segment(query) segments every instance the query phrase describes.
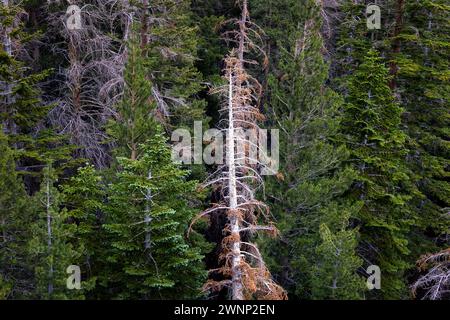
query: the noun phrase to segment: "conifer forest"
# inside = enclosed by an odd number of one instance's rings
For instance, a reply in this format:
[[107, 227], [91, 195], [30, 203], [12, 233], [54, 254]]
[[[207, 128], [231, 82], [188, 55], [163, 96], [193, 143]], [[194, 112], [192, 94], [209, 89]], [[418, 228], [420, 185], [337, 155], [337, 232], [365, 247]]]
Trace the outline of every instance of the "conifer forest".
[[450, 0], [0, 0], [0, 300], [450, 300]]

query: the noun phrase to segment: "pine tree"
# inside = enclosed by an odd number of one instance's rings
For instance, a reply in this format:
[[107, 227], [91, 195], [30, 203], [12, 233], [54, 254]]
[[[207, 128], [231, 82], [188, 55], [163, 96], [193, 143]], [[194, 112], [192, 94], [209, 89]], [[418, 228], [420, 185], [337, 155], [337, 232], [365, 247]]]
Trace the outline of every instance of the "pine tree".
[[137, 37], [134, 37], [130, 42], [128, 50], [128, 59], [124, 74], [124, 79], [125, 85], [122, 100], [118, 103], [117, 108], [118, 118], [109, 122], [108, 133], [114, 140], [116, 145], [114, 152], [115, 156], [127, 157], [135, 161], [139, 156], [139, 145], [143, 143], [156, 132], [155, 126], [157, 126], [156, 115], [155, 111], [157, 107], [155, 100], [151, 99], [153, 83], [146, 74], [148, 70], [146, 66], [147, 60], [143, 50], [137, 41]]
[[[355, 176], [354, 171], [344, 165], [350, 152], [337, 140], [340, 120], [338, 112], [343, 100], [325, 85], [328, 74], [328, 66], [323, 57], [323, 41], [320, 33], [321, 25], [320, 9], [314, 1], [284, 1], [275, 6], [265, 2], [256, 3], [263, 21], [267, 18], [267, 32], [274, 57], [268, 84], [269, 125], [280, 128], [280, 175], [269, 180], [266, 189], [271, 208], [280, 228], [281, 240], [272, 245], [266, 246], [266, 250], [271, 256], [271, 266], [276, 273], [276, 277], [289, 291], [291, 297], [322, 299], [341, 299], [360, 298], [363, 288], [362, 279], [355, 273], [362, 263], [356, 254], [357, 232], [350, 223], [359, 210], [359, 203], [346, 200], [344, 194], [349, 188]], [[291, 9], [288, 19], [284, 15], [286, 7]], [[282, 21], [282, 26], [277, 25], [277, 21]], [[280, 37], [287, 32], [288, 37]]]
[[40, 190], [33, 198], [34, 202], [33, 204], [35, 218], [30, 228], [31, 238], [28, 243], [28, 254], [29, 260], [33, 266], [35, 272], [34, 276], [36, 285], [34, 297], [40, 299], [77, 299], [84, 298], [80, 290], [69, 290], [66, 285], [68, 276], [66, 272], [67, 268], [72, 265], [79, 265], [80, 251], [71, 242], [76, 230], [76, 225], [68, 222], [68, 215], [66, 209], [60, 209], [62, 195], [54, 185], [57, 181], [55, 171], [50, 164], [43, 171], [43, 177]]

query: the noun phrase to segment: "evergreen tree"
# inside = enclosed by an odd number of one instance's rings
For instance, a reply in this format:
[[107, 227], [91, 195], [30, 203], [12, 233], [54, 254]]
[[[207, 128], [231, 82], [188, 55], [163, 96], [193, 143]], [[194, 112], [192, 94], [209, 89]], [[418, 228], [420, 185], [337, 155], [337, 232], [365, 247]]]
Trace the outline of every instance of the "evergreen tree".
[[191, 0], [159, 0], [153, 1], [143, 0], [140, 4], [140, 25], [140, 44], [146, 59], [144, 65], [146, 69], [146, 76], [152, 81], [151, 94], [157, 106], [156, 113], [160, 120], [167, 125], [168, 129], [184, 126], [191, 130], [194, 121], [208, 121], [204, 116], [205, 101], [198, 99], [198, 93], [203, 89], [201, 75], [195, 67], [198, 43], [197, 34], [198, 30], [193, 21], [193, 17], [190, 7]]
[[402, 30], [397, 38], [402, 50], [391, 56], [397, 68], [395, 81], [400, 99], [405, 109], [406, 115], [404, 121], [406, 131], [411, 138], [409, 145], [410, 151], [406, 158], [408, 165], [415, 174], [414, 179], [423, 196], [415, 200], [415, 209], [421, 218], [416, 227], [416, 235], [412, 240], [414, 244], [414, 253], [416, 258], [425, 253], [447, 249], [450, 245], [447, 236], [450, 224], [450, 220], [447, 213], [450, 202], [450, 186], [448, 181], [449, 173], [449, 125], [448, 108], [450, 96], [449, 73], [450, 50], [449, 19], [450, 7], [446, 1], [412, 1], [406, 3], [404, 7]]
[[[291, 297], [322, 299], [341, 299], [360, 298], [364, 282], [355, 272], [362, 264], [356, 254], [357, 232], [351, 225], [351, 218], [355, 216], [360, 205], [344, 199], [343, 195], [349, 188], [354, 178], [354, 172], [343, 165], [349, 154], [344, 146], [333, 140], [338, 133], [339, 125], [338, 109], [342, 103], [342, 99], [325, 86], [328, 67], [322, 56], [323, 41], [320, 34], [321, 20], [318, 7], [314, 1], [303, 1], [299, 2], [281, 1], [279, 11], [265, 3], [259, 3], [259, 10], [271, 11], [270, 21], [283, 20], [282, 31], [275, 26], [268, 29], [268, 34], [274, 37], [269, 40], [273, 46], [272, 50], [278, 52], [269, 77], [269, 107], [272, 111], [270, 124], [280, 128], [280, 176], [270, 179], [266, 189], [271, 201], [271, 209], [281, 230], [281, 241], [267, 249], [272, 256], [272, 263], [282, 284], [290, 289]], [[289, 19], [285, 21], [282, 8], [291, 8]], [[278, 37], [283, 30], [290, 30], [289, 37]]]
[[118, 116], [116, 121], [111, 120], [108, 129], [108, 133], [115, 141], [116, 147], [114, 151], [115, 156], [127, 157], [133, 160], [137, 159], [139, 155], [138, 151], [139, 145], [144, 143], [151, 135], [155, 133], [155, 124], [156, 126], [155, 116], [156, 102], [151, 99], [152, 82], [148, 78], [146, 64], [147, 60], [135, 38], [130, 41], [128, 52], [128, 61], [124, 73], [124, 81], [125, 83], [123, 96], [117, 107]]
[[196, 297], [205, 276], [200, 249], [202, 245], [201, 237], [192, 235], [193, 243], [188, 242], [185, 238], [187, 227], [196, 212], [194, 192], [197, 181], [186, 181], [189, 173], [172, 163], [170, 149], [167, 145], [161, 127], [155, 118], [156, 103], [148, 98], [151, 93], [152, 83], [148, 78], [143, 67], [146, 60], [138, 43], [131, 41], [129, 51], [129, 59], [125, 73], [125, 87], [124, 98], [118, 109], [119, 118], [110, 128], [111, 135], [116, 138], [117, 171], [111, 173], [107, 192], [108, 200], [105, 206], [106, 220], [104, 227], [109, 235], [110, 248], [107, 252], [107, 260], [111, 266], [107, 285], [113, 297], [149, 299]]
[[105, 209], [108, 217], [104, 227], [110, 236], [111, 246], [107, 252], [108, 256], [107, 260], [112, 269], [108, 274], [108, 287], [112, 289], [113, 297], [141, 299], [178, 298], [192, 298], [199, 295], [199, 288], [204, 281], [206, 273], [203, 269], [202, 256], [199, 249], [185, 239], [185, 232], [196, 211], [191, 207], [196, 181], [185, 182], [188, 172], [179, 168], [171, 162], [171, 153], [161, 133], [157, 133], [140, 148], [141, 156], [137, 159], [117, 158], [122, 171], [117, 173], [109, 188], [108, 204]]
[[[106, 258], [104, 253], [107, 247], [106, 235], [102, 225], [105, 221], [104, 204], [106, 200], [106, 186], [102, 177], [91, 164], [86, 166], [79, 168], [77, 174], [69, 179], [62, 187], [63, 201], [63, 205], [67, 212], [68, 220], [77, 226], [70, 242], [79, 249], [81, 256], [79, 260], [82, 275], [85, 280], [83, 287], [87, 289], [93, 288], [96, 282], [101, 282], [105, 283], [108, 275], [104, 273], [106, 262]], [[93, 290], [86, 290], [83, 292], [86, 298], [104, 298], [106, 293], [101, 290], [102, 286], [98, 286]]]
[[3, 130], [9, 137], [10, 145], [17, 150], [17, 157], [19, 161], [18, 169], [22, 174], [31, 175], [41, 171], [44, 163], [50, 159], [56, 160], [67, 160], [72, 146], [62, 144], [63, 137], [55, 134], [49, 126], [46, 119], [48, 112], [52, 106], [43, 104], [38, 84], [48, 76], [49, 70], [34, 72], [19, 59], [11, 44], [24, 46], [27, 41], [36, 38], [36, 35], [30, 34], [25, 30], [23, 22], [18, 17], [24, 9], [19, 5], [11, 4], [7, 7], [0, 3], [0, 17], [1, 25], [8, 43], [0, 47], [0, 87], [3, 91], [0, 97], [0, 121], [3, 125]]
[[417, 192], [410, 178], [410, 173], [403, 160], [407, 151], [405, 146], [406, 136], [401, 130], [400, 123], [403, 110], [396, 102], [392, 92], [388, 85], [389, 72], [376, 50], [370, 50], [348, 82], [348, 95], [344, 111], [343, 131], [351, 154], [350, 161], [358, 172], [358, 176], [353, 186], [351, 194], [354, 198], [363, 202], [364, 204], [358, 215], [361, 236], [360, 249], [363, 255], [370, 263], [379, 265], [383, 273], [383, 285], [381, 289], [385, 298], [405, 298], [405, 286], [404, 271], [410, 266], [407, 258], [410, 251], [408, 247], [408, 235], [411, 226], [418, 221], [408, 202]]
[[[410, 215], [414, 217], [414, 224], [405, 236], [409, 243], [408, 247], [411, 252], [407, 263], [412, 263], [414, 259], [425, 253], [445, 247], [445, 236], [449, 221], [443, 213], [448, 204], [445, 200], [448, 184], [445, 180], [446, 173], [445, 154], [445, 132], [442, 136], [440, 129], [445, 127], [445, 103], [448, 90], [444, 70], [448, 69], [447, 59], [442, 57], [448, 56], [448, 38], [444, 35], [449, 26], [445, 17], [448, 10], [442, 2], [436, 1], [421, 2], [417, 1], [407, 2], [398, 0], [394, 1], [380, 1], [376, 4], [382, 9], [381, 30], [368, 30], [365, 19], [354, 19], [355, 15], [363, 18], [369, 1], [358, 2], [348, 1], [343, 2], [340, 8], [344, 22], [339, 25], [335, 74], [334, 82], [339, 85], [342, 92], [348, 93], [348, 79], [371, 48], [377, 48], [389, 66], [389, 74], [393, 76], [386, 80], [393, 94], [404, 109], [401, 128], [406, 135], [404, 145], [409, 150], [401, 155], [402, 171], [408, 171], [408, 182], [401, 192], [412, 197], [408, 203]], [[408, 279], [399, 276], [398, 281], [405, 283]], [[440, 92], [434, 98], [432, 92]], [[431, 140], [423, 140], [428, 136]], [[433, 112], [423, 112], [429, 109]]]
[[23, 298], [28, 296], [33, 289], [32, 282], [32, 274], [28, 262], [26, 251], [26, 242], [29, 236], [28, 226], [30, 222], [29, 198], [25, 192], [22, 181], [17, 175], [15, 168], [16, 167], [14, 157], [15, 153], [9, 146], [8, 140], [0, 125], [0, 240], [0, 293], [8, 298]]

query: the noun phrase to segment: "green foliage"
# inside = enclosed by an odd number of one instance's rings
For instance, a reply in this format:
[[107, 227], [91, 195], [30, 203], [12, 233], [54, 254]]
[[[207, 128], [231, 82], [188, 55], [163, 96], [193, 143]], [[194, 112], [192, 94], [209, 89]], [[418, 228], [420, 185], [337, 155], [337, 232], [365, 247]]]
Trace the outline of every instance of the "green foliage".
[[[68, 182], [62, 185], [63, 205], [67, 212], [68, 219], [76, 226], [70, 243], [74, 246], [78, 246], [78, 250], [80, 257], [78, 261], [82, 274], [83, 279], [89, 279], [82, 286], [86, 289], [92, 289], [99, 278], [108, 277], [103, 272], [106, 265], [104, 251], [107, 244], [106, 239], [106, 235], [102, 226], [104, 222], [104, 202], [106, 199], [106, 187], [101, 176], [92, 165], [79, 168], [77, 174], [71, 178]], [[101, 298], [104, 293], [97, 287], [95, 291], [90, 290], [83, 292], [87, 298]]]
[[[192, 131], [194, 121], [202, 121], [204, 128], [219, 121], [220, 97], [208, 94], [208, 87], [221, 85], [222, 60], [230, 45], [220, 35], [237, 27], [233, 23], [240, 15], [239, 0], [150, 0], [146, 9], [143, 1], [137, 0], [104, 6], [101, 1], [87, 1], [95, 15], [84, 15], [83, 25], [95, 22], [97, 35], [86, 30], [67, 33], [74, 46], [69, 49], [62, 34], [49, 33], [48, 10], [56, 16], [66, 5], [30, 0], [0, 5], [0, 299], [159, 299], [202, 298], [200, 288], [207, 278], [205, 269], [216, 267], [215, 253], [203, 237], [222, 239], [220, 218], [211, 220], [207, 230], [186, 232], [193, 218], [204, 207], [209, 207], [220, 190], [214, 190], [209, 199], [196, 185], [205, 177], [205, 166], [180, 167], [172, 162], [166, 134], [182, 127]], [[365, 12], [370, 1], [342, 0], [335, 8], [332, 1], [298, 0], [249, 0], [250, 20], [263, 28], [247, 35], [266, 51], [269, 64], [254, 74], [262, 86], [261, 108], [267, 120], [266, 127], [280, 129], [280, 171], [276, 176], [268, 177], [264, 194], [281, 235], [278, 239], [257, 238], [272, 275], [288, 291], [290, 299], [411, 299], [408, 287], [418, 276], [413, 264], [421, 255], [449, 248], [449, 171], [450, 25], [448, 0], [400, 1], [377, 1], [382, 13], [381, 30], [367, 30]], [[83, 57], [81, 69], [72, 61], [71, 75], [51, 71], [65, 67], [72, 53], [90, 50], [77, 40], [86, 38], [95, 43], [95, 47], [124, 53], [116, 60], [126, 59], [123, 75], [107, 83], [123, 90], [101, 91], [120, 96], [120, 102], [111, 107], [114, 113], [107, 125], [110, 167], [100, 170], [88, 164], [75, 171], [70, 156], [75, 147], [53, 131], [47, 117], [53, 106], [45, 101], [66, 96], [64, 80], [81, 79], [87, 88], [98, 82], [99, 69]], [[381, 290], [365, 291], [364, 269], [373, 263], [381, 268]], [[66, 285], [68, 265], [80, 265], [83, 290], [68, 290]], [[98, 100], [97, 90], [86, 90], [80, 99], [87, 105]], [[133, 18], [130, 30], [124, 28], [127, 5]], [[106, 26], [101, 20], [107, 16], [114, 17]], [[88, 106], [84, 117], [97, 110]], [[106, 128], [91, 127], [102, 133]]]
[[[30, 228], [30, 232], [31, 236], [28, 242], [28, 255], [30, 263], [34, 266], [34, 275], [36, 283], [36, 287], [33, 297], [41, 299], [80, 299], [84, 297], [81, 290], [69, 290], [66, 285], [69, 276], [66, 272], [67, 267], [71, 265], [79, 265], [79, 259], [81, 254], [82, 248], [78, 248], [79, 244], [73, 245], [72, 243], [76, 228], [76, 225], [68, 221], [68, 213], [66, 209], [60, 209], [60, 205], [62, 201], [62, 197], [58, 190], [54, 185], [57, 181], [54, 169], [49, 164], [43, 171], [43, 178], [40, 190], [33, 198], [35, 212], [34, 213], [35, 218]], [[81, 283], [83, 289], [85, 283]]]
[[403, 272], [410, 266], [407, 257], [410, 252], [408, 245], [408, 236], [411, 226], [417, 222], [417, 218], [408, 205], [411, 198], [418, 193], [410, 177], [410, 173], [403, 160], [407, 152], [405, 144], [406, 138], [400, 127], [402, 110], [397, 103], [388, 85], [388, 71], [376, 50], [370, 50], [353, 75], [348, 78], [348, 95], [346, 100], [342, 130], [344, 134], [351, 153], [350, 160], [358, 174], [350, 195], [364, 203], [357, 217], [361, 226], [361, 250], [365, 251], [364, 257], [373, 264], [379, 265], [383, 273], [382, 293], [385, 298], [405, 298], [405, 282]]
[[158, 105], [158, 112], [164, 116], [169, 116], [170, 120], [167, 124], [170, 128], [177, 128], [183, 125], [192, 130], [193, 121], [207, 121], [204, 115], [205, 101], [198, 99], [198, 94], [203, 88], [201, 74], [196, 70], [195, 63], [197, 58], [198, 36], [197, 38], [198, 29], [193, 22], [193, 18], [190, 8], [190, 0], [158, 0], [150, 2], [150, 7], [159, 9], [152, 10], [152, 19], [156, 21], [160, 19], [167, 23], [151, 23], [148, 31], [152, 39], [145, 48], [145, 67], [147, 71], [147, 76], [151, 76], [153, 88], [158, 90], [160, 96], [158, 100], [154, 94], [153, 98]]
[[0, 273], [0, 300], [4, 300], [8, 297], [10, 292], [12, 288], [11, 284], [7, 282], [3, 279], [2, 275]]
[[135, 159], [139, 156], [138, 151], [138, 145], [143, 143], [146, 139], [154, 133], [156, 104], [154, 100], [150, 100], [152, 87], [152, 82], [148, 80], [147, 69], [145, 64], [147, 60], [144, 56], [142, 50], [136, 41], [134, 39], [129, 45], [128, 58], [128, 62], [125, 69], [124, 78], [125, 85], [123, 97], [117, 107], [120, 118], [116, 121], [111, 120], [108, 129], [108, 133], [114, 140], [117, 145], [115, 151], [115, 155], [124, 157], [127, 156]]
[[[0, 99], [0, 121], [3, 125], [3, 129], [9, 137], [10, 145], [17, 150], [16, 156], [20, 161], [20, 173], [27, 175], [33, 175], [40, 171], [34, 168], [41, 168], [43, 164], [50, 160], [55, 161], [68, 160], [72, 146], [63, 144], [64, 137], [55, 134], [46, 124], [46, 118], [48, 111], [54, 106], [43, 104], [41, 97], [41, 92], [37, 86], [49, 75], [50, 71], [34, 72], [15, 56], [8, 54], [3, 46], [0, 46], [0, 78], [1, 90], [5, 92]], [[20, 23], [14, 23], [16, 16], [24, 9], [19, 6], [11, 4], [7, 8], [0, 4], [0, 20], [12, 41], [22, 45], [33, 39], [34, 35], [24, 32], [24, 25]]]
[[316, 299], [343, 299], [347, 300], [352, 299], [361, 299], [361, 294], [365, 289], [365, 284], [360, 276], [355, 275], [355, 270], [361, 267], [362, 261], [355, 253], [357, 245], [357, 239], [354, 231], [349, 224], [350, 215], [358, 211], [360, 204], [356, 203], [352, 206], [348, 203], [341, 205], [334, 204], [327, 207], [325, 212], [320, 212], [323, 216], [322, 220], [328, 222], [320, 224], [319, 231], [322, 242], [316, 249], [317, 258], [316, 263], [312, 268], [312, 296]]
[[141, 145], [141, 156], [136, 160], [125, 158], [117, 158], [122, 171], [117, 173], [109, 188], [108, 202], [106, 206], [107, 219], [104, 228], [108, 233], [111, 241], [107, 259], [111, 269], [108, 273], [108, 287], [116, 298], [150, 299], [169, 298], [191, 298], [199, 295], [199, 288], [205, 279], [201, 252], [185, 239], [186, 229], [197, 210], [191, 208], [196, 181], [185, 181], [188, 172], [177, 167], [171, 160], [170, 150], [165, 144], [165, 138], [160, 134], [155, 134], [145, 145]]
[[[407, 163], [415, 174], [414, 180], [425, 197], [415, 200], [416, 209], [421, 217], [420, 225], [422, 229], [428, 227], [433, 229], [436, 234], [446, 233], [450, 222], [444, 213], [450, 204], [450, 186], [448, 182], [449, 150], [449, 121], [448, 108], [450, 97], [449, 75], [450, 39], [449, 33], [450, 27], [448, 16], [450, 10], [447, 1], [439, 1], [409, 2], [405, 5], [405, 25], [399, 37], [402, 48], [401, 52], [392, 58], [398, 66], [397, 84], [407, 116], [405, 117], [406, 131], [411, 138]], [[417, 245], [422, 246], [418, 241]]]
[[198, 202], [194, 193], [197, 181], [188, 181], [189, 172], [180, 168], [171, 161], [171, 149], [167, 146], [161, 126], [156, 119], [156, 103], [149, 99], [150, 89], [154, 83], [148, 80], [147, 69], [143, 67], [151, 60], [133, 40], [130, 44], [130, 59], [126, 69], [125, 90], [122, 102], [118, 108], [119, 118], [117, 122], [111, 124], [110, 131], [117, 143], [115, 168], [107, 174], [108, 184], [106, 190], [107, 200], [104, 205], [105, 219], [103, 228], [106, 233], [108, 246], [104, 250], [105, 259], [108, 264], [102, 272], [100, 284], [106, 288], [110, 297], [128, 299], [192, 298], [199, 296], [201, 286], [205, 279], [206, 273], [203, 266], [201, 248], [205, 245], [200, 235], [194, 235], [189, 242], [185, 236], [188, 227], [197, 210]]
[[0, 238], [2, 239], [0, 243], [0, 292], [10, 298], [22, 298], [26, 296], [32, 288], [32, 281], [26, 253], [24, 248], [29, 235], [27, 228], [30, 222], [29, 199], [25, 192], [21, 179], [17, 176], [14, 159], [15, 152], [9, 146], [8, 139], [5, 135], [0, 125]]
[[[355, 216], [358, 207], [350, 202], [344, 202], [339, 198], [349, 189], [354, 177], [354, 172], [343, 164], [349, 153], [344, 146], [333, 140], [338, 133], [340, 119], [337, 111], [342, 102], [341, 98], [324, 85], [327, 78], [328, 67], [321, 54], [323, 43], [319, 32], [321, 24], [318, 8], [313, 1], [306, 1], [296, 4], [283, 0], [280, 8], [288, 7], [292, 9], [289, 20], [284, 20], [283, 9], [278, 12], [264, 2], [260, 4], [260, 9], [270, 10], [270, 21], [283, 20], [284, 29], [292, 30], [285, 41], [275, 38], [271, 41], [276, 44], [275, 49], [279, 51], [279, 60], [276, 60], [269, 78], [270, 97], [269, 104], [273, 124], [280, 129], [280, 175], [268, 181], [266, 188], [271, 211], [278, 221], [277, 225], [281, 230], [281, 241], [267, 245], [266, 251], [271, 255], [271, 270], [276, 272], [277, 279], [290, 293], [291, 298], [333, 299], [360, 298], [363, 290], [362, 279], [355, 273], [362, 262], [356, 255], [356, 243], [357, 231], [350, 225], [350, 218]], [[268, 34], [279, 35], [282, 31], [276, 27], [269, 29]]]

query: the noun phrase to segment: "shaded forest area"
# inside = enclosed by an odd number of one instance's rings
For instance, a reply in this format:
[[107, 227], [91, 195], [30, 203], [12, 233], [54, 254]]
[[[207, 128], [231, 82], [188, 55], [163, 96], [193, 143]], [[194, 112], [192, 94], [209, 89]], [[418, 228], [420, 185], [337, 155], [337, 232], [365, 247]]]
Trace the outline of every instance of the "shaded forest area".
[[[381, 15], [381, 28], [368, 29], [367, 0], [0, 0], [0, 299], [433, 299], [450, 299], [450, 187], [449, 183], [450, 5], [447, 0], [377, 0]], [[204, 130], [215, 127], [228, 134], [224, 164], [180, 164], [172, 161], [172, 134], [182, 127], [195, 135], [194, 122], [201, 122]], [[279, 129], [279, 169], [275, 174], [261, 175], [264, 163], [252, 161], [242, 133], [244, 129]], [[381, 286], [370, 291], [366, 283], [371, 265], [381, 270]], [[74, 267], [81, 271], [81, 283], [74, 289], [67, 285]]]

